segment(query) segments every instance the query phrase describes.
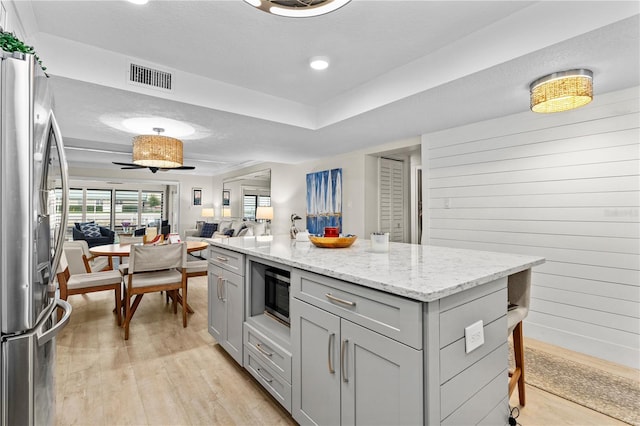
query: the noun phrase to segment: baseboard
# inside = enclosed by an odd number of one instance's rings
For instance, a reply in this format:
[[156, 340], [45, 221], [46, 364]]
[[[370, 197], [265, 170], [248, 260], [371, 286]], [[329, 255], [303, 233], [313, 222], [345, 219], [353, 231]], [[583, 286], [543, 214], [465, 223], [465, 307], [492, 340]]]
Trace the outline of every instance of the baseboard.
[[537, 324], [531, 323], [525, 320], [523, 329], [525, 336], [547, 343], [577, 352], [583, 353], [598, 358], [635, 369], [640, 369], [640, 348], [632, 348], [611, 343], [579, 335]]

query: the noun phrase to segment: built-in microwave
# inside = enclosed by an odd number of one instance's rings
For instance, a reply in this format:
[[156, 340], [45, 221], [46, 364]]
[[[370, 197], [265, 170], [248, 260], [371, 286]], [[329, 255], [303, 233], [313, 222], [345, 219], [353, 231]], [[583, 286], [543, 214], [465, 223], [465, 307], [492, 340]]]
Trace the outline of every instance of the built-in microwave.
[[288, 325], [290, 324], [289, 313], [289, 299], [290, 277], [288, 272], [276, 269], [267, 269], [265, 272], [265, 313]]

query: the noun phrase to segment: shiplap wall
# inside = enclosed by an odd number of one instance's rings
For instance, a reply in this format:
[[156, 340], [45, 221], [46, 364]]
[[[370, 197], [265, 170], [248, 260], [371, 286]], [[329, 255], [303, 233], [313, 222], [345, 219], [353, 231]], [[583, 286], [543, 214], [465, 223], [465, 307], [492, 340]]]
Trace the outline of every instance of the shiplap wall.
[[545, 256], [546, 263], [533, 269], [531, 310], [524, 326], [524, 335], [636, 368], [640, 368], [640, 105], [640, 88], [635, 88], [599, 96], [588, 107], [564, 113], [540, 115], [529, 112], [430, 134], [423, 135], [422, 146], [427, 203], [428, 244]]

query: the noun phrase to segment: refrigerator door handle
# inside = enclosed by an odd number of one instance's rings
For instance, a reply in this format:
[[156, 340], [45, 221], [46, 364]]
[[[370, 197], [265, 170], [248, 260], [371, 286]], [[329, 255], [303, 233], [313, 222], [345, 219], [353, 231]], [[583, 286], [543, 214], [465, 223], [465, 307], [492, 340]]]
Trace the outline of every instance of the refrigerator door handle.
[[54, 115], [53, 111], [50, 111], [49, 116], [50, 125], [56, 139], [56, 145], [61, 165], [61, 184], [62, 188], [61, 217], [61, 225], [60, 230], [56, 244], [54, 256], [51, 266], [52, 267], [51, 276], [55, 276], [62, 253], [65, 239], [66, 228], [68, 219], [68, 195], [69, 189], [67, 164], [61, 132]]
[[67, 324], [70, 318], [72, 307], [68, 302], [60, 299], [56, 299], [55, 302], [50, 309], [49, 315], [57, 315], [57, 308], [61, 308], [64, 310], [64, 314], [60, 320], [50, 329], [45, 332], [42, 331], [48, 321], [42, 321], [36, 331], [36, 340], [39, 346], [41, 346], [45, 344], [55, 337]]

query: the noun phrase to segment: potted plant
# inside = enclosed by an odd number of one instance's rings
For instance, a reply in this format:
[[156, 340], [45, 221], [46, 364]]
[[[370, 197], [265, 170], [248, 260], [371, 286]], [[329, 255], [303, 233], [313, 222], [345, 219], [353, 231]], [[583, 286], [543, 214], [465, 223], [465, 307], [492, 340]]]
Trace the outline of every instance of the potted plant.
[[43, 65], [39, 57], [32, 46], [27, 45], [13, 34], [13, 33], [5, 31], [0, 27], [0, 49], [10, 53], [15, 52], [19, 52], [29, 54], [33, 54], [35, 58], [40, 65], [43, 71], [47, 70]]

